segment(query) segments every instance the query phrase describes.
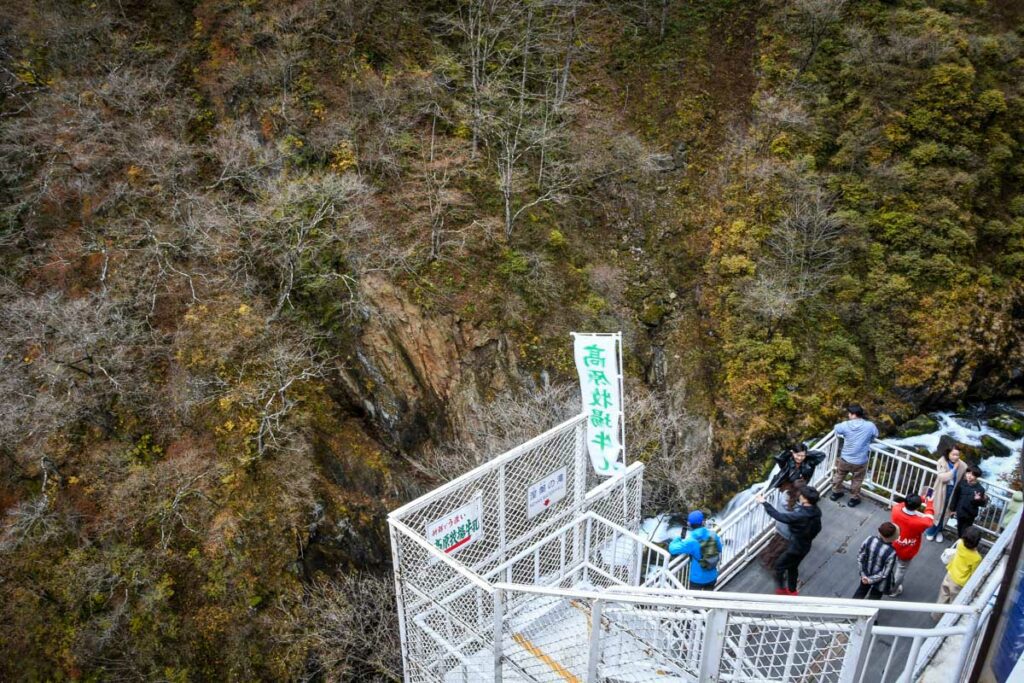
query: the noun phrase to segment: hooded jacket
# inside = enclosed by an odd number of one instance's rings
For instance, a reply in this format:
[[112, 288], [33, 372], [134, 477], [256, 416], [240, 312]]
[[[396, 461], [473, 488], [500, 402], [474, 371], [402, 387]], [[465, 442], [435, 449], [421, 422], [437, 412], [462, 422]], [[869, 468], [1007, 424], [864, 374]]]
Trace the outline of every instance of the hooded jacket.
[[718, 574], [718, 568], [705, 569], [700, 566], [699, 560], [701, 556], [701, 542], [710, 537], [714, 538], [721, 556], [723, 545], [717, 534], [705, 527], [701, 526], [688, 531], [685, 538], [677, 538], [670, 542], [668, 550], [671, 555], [686, 555], [690, 556], [689, 569], [689, 576], [690, 584], [703, 585], [709, 584], [717, 580]]

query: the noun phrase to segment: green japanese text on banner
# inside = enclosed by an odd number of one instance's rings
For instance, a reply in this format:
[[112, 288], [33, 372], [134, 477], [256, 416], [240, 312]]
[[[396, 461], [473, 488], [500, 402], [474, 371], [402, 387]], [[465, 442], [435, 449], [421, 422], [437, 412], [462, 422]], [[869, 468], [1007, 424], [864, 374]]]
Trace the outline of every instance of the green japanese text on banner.
[[603, 476], [611, 476], [624, 470], [622, 418], [622, 389], [620, 357], [621, 334], [592, 334], [574, 333], [574, 356], [581, 387], [583, 411], [587, 416], [587, 443], [589, 456], [596, 473]]

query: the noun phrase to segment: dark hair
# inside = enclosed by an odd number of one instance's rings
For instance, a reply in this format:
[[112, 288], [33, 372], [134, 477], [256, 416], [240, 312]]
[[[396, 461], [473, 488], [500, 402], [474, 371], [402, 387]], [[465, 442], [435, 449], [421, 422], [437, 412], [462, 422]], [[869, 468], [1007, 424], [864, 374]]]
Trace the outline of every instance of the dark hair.
[[916, 494], [912, 494], [905, 497], [905, 509], [912, 511], [916, 511], [920, 506], [922, 501], [920, 495]]
[[972, 550], [977, 548], [981, 539], [981, 532], [979, 528], [975, 526], [970, 526], [965, 531], [961, 539], [963, 542], [965, 547]]
[[976, 477], [982, 477], [983, 472], [979, 466], [975, 464], [971, 464], [973, 465], [968, 466], [967, 471], [972, 474]]
[[858, 404], [850, 404], [847, 408], [847, 412], [856, 416], [856, 417], [863, 418], [865, 414], [863, 407]]
[[797, 442], [788, 448], [791, 453], [806, 452], [808, 449], [807, 444], [803, 442]]
[[815, 487], [807, 485], [799, 488], [798, 491], [798, 495], [806, 499], [809, 503], [813, 505], [817, 504], [821, 496]]
[[898, 536], [898, 529], [895, 524], [888, 522], [884, 522], [878, 526], [878, 533], [885, 539], [892, 538]]

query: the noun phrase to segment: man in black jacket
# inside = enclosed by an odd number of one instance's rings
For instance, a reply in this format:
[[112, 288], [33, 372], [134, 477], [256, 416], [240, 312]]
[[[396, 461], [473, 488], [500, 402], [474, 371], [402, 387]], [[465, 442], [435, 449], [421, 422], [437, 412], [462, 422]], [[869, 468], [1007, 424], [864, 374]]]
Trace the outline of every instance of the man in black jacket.
[[798, 595], [799, 564], [810, 551], [813, 540], [821, 530], [821, 512], [817, 505], [821, 494], [813, 487], [805, 485], [798, 490], [799, 504], [793, 512], [779, 511], [766, 501], [763, 494], [758, 494], [755, 500], [763, 505], [766, 513], [773, 518], [788, 525], [791, 535], [789, 545], [784, 553], [777, 560], [774, 565], [776, 588], [776, 595]]
[[976, 465], [970, 465], [967, 469], [964, 476], [954, 489], [950, 502], [949, 507], [957, 522], [958, 538], [962, 538], [967, 529], [972, 526], [978, 515], [980, 508], [988, 504], [987, 496], [983, 485], [978, 481], [982, 475], [981, 469]]
[[801, 442], [773, 457], [780, 470], [773, 480], [772, 485], [787, 493], [787, 510], [793, 510], [796, 505], [798, 496], [797, 492], [800, 487], [811, 483], [816, 467], [826, 458], [826, 453], [819, 450], [810, 450], [806, 443]]

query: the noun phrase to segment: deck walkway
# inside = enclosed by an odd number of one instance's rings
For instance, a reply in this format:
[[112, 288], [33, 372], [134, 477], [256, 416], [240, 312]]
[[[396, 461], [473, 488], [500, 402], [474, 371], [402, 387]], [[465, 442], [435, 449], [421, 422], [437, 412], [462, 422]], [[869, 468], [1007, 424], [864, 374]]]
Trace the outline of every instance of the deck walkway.
[[[847, 496], [837, 502], [832, 502], [825, 496], [819, 504], [823, 514], [822, 531], [815, 540], [811, 552], [800, 565], [800, 595], [805, 596], [851, 598], [859, 582], [857, 553], [862, 540], [875, 533], [881, 523], [890, 519], [890, 512], [878, 504], [866, 499], [856, 509], [846, 506]], [[947, 530], [945, 543], [925, 542], [909, 568], [904, 583], [904, 592], [898, 600], [916, 602], [934, 602], [946, 570], [939, 555], [952, 541], [955, 527], [949, 526]], [[730, 592], [773, 593], [775, 587], [772, 572], [764, 568], [759, 560], [755, 560], [721, 588]], [[878, 625], [909, 627], [931, 627], [933, 623], [927, 613], [892, 612], [884, 611], [879, 614]], [[890, 643], [880, 640], [871, 654], [863, 681], [878, 681], [886, 660], [890, 655]], [[903, 643], [896, 653], [896, 658], [909, 655], [909, 643]]]

